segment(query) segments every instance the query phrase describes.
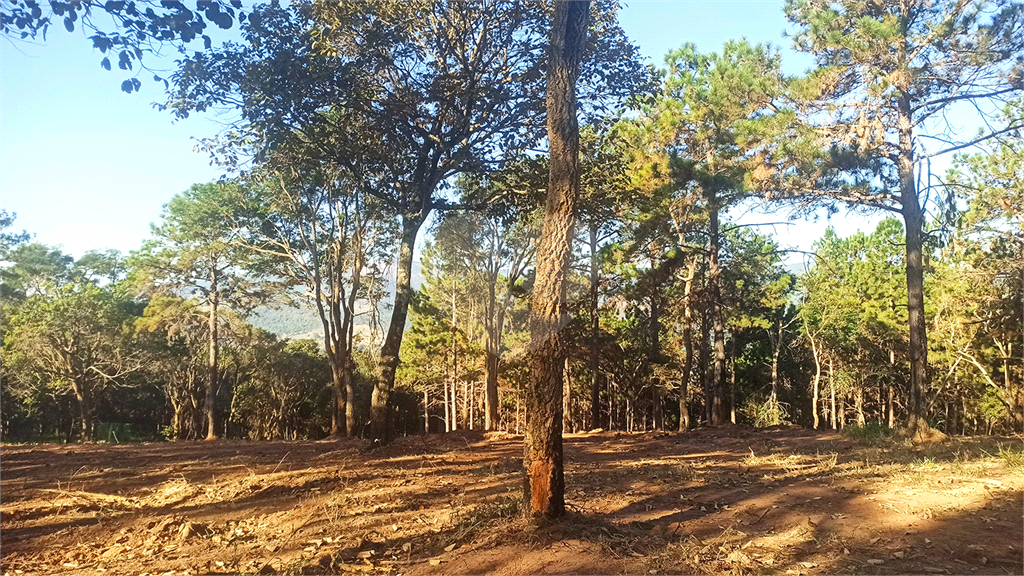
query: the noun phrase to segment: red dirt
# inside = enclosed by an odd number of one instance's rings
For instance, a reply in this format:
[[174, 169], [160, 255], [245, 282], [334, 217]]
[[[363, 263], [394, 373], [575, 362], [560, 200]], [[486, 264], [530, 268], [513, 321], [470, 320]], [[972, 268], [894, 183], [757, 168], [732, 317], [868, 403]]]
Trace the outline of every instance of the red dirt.
[[791, 428], [761, 430], [727, 427], [680, 434], [591, 433], [566, 437], [567, 519], [538, 526], [518, 516], [522, 438], [469, 432], [400, 440], [384, 450], [368, 451], [360, 441], [264, 442], [231, 441], [180, 443], [3, 446], [0, 450], [0, 573], [9, 574], [404, 573], [532, 573], [1024, 574], [1022, 518], [1024, 471], [1019, 462], [1021, 439], [959, 439], [916, 447], [891, 442], [873, 446], [838, 435]]

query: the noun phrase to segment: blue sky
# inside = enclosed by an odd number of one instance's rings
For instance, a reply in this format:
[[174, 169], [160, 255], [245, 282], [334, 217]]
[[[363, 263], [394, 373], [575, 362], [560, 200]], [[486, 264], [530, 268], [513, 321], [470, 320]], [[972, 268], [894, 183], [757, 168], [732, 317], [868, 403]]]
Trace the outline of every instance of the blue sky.
[[[149, 224], [158, 220], [163, 203], [192, 184], [216, 179], [221, 172], [209, 165], [206, 155], [194, 152], [195, 138], [212, 136], [220, 129], [214, 119], [200, 114], [175, 124], [169, 114], [153, 110], [152, 103], [163, 99], [163, 85], [150, 81], [151, 73], [141, 73], [142, 91], [128, 96], [118, 89], [125, 73], [100, 69], [100, 56], [81, 32], [67, 33], [57, 27], [44, 43], [26, 44], [0, 39], [0, 208], [19, 214], [14, 227], [35, 233], [37, 241], [60, 246], [77, 257], [89, 249], [115, 248], [126, 252], [138, 247], [149, 234]], [[782, 33], [786, 26], [781, 0], [646, 1], [631, 1], [619, 16], [626, 33], [656, 65], [662, 65], [664, 53], [688, 41], [696, 43], [701, 51], [716, 51], [728, 39], [745, 37], [752, 42], [768, 42], [783, 49], [787, 72], [800, 72], [811, 63], [806, 56], [793, 53]], [[807, 249], [825, 228], [825, 222], [777, 227], [781, 243]], [[877, 218], [845, 217], [842, 213], [831, 220], [843, 235], [860, 227], [872, 227]], [[744, 223], [777, 221], [784, 218], [760, 215], [756, 210], [740, 218]], [[166, 69], [173, 66], [173, 58], [146, 58], [150, 66]]]

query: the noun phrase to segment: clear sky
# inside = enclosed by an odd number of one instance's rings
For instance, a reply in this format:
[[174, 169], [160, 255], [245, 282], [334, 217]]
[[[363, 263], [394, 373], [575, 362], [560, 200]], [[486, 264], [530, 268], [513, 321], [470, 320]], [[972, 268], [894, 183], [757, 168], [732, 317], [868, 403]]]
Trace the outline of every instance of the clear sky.
[[[125, 73], [100, 69], [101, 56], [79, 30], [69, 34], [58, 26], [50, 30], [46, 43], [26, 44], [0, 39], [0, 208], [18, 213], [15, 228], [35, 232], [37, 241], [60, 246], [77, 257], [89, 249], [115, 248], [125, 252], [137, 248], [149, 234], [149, 224], [158, 220], [163, 203], [192, 184], [218, 178], [219, 171], [209, 165], [206, 155], [194, 152], [195, 139], [214, 135], [219, 129], [214, 119], [200, 114], [175, 124], [169, 114], [153, 110], [152, 104], [163, 99], [163, 86], [150, 80], [152, 73], [142, 72], [142, 93], [125, 94], [118, 89]], [[787, 26], [779, 0], [633, 0], [624, 8], [619, 19], [628, 35], [655, 64], [661, 66], [664, 53], [688, 41], [695, 43], [701, 51], [717, 51], [727, 39], [744, 37], [753, 42], [769, 42], [783, 49], [785, 66], [789, 72], [800, 72], [811, 63], [807, 56], [793, 53], [782, 33]], [[823, 222], [776, 228], [782, 243], [808, 249], [826, 226]], [[842, 235], [873, 224], [878, 219], [839, 215], [831, 220]], [[778, 221], [781, 217], [761, 215], [755, 212], [742, 217], [743, 223]], [[169, 57], [161, 61], [146, 57], [151, 66], [167, 69], [173, 65]]]

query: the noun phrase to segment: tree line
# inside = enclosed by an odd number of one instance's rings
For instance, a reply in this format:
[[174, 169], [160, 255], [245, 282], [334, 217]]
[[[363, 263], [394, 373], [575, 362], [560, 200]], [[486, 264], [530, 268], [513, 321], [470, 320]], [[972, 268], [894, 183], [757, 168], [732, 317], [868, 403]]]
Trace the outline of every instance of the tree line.
[[[1024, 121], [1024, 7], [981, 1], [819, 3], [787, 1], [795, 49], [814, 56], [815, 67], [802, 75], [786, 74], [776, 48], [735, 40], [708, 54], [687, 43], [666, 55], [663, 68], [648, 67], [618, 25], [615, 2], [366, 3], [298, 2], [285, 6], [206, 2], [194, 12], [175, 2], [142, 12], [133, 2], [91, 6], [114, 16], [119, 32], [91, 37], [101, 51], [119, 50], [122, 71], [143, 57], [147, 42], [204, 43], [203, 49], [184, 54], [162, 107], [180, 118], [217, 109], [234, 120], [223, 134], [201, 145], [227, 172], [220, 182], [197, 185], [170, 201], [149, 242], [128, 256], [90, 252], [77, 261], [12, 232], [4, 235], [4, 394], [3, 435], [94, 438], [97, 422], [143, 421], [146, 435], [167, 425], [173, 438], [365, 436], [382, 443], [397, 434], [473, 428], [526, 432], [525, 460], [534, 511], [559, 513], [562, 429], [686, 429], [700, 423], [904, 426], [911, 434], [1012, 431], [1021, 429], [1022, 180], [1020, 130]], [[728, 220], [736, 208], [757, 204], [805, 216], [842, 209], [890, 212], [875, 231], [842, 238], [830, 231], [818, 241], [804, 271], [784, 266], [786, 252], [761, 228]], [[304, 304], [321, 319], [321, 341], [285, 343], [244, 323], [253, 308], [272, 302]], [[30, 36], [60, 15], [71, 30], [88, 2], [51, 3], [50, 14], [24, 0], [3, 8], [3, 32]], [[241, 39], [216, 47], [201, 33], [207, 21], [240, 28]], [[416, 246], [425, 225], [431, 237], [422, 253], [423, 286], [412, 287]], [[982, 132], [965, 136], [948, 118], [975, 110]], [[946, 174], [931, 173], [931, 157], [956, 157]]]

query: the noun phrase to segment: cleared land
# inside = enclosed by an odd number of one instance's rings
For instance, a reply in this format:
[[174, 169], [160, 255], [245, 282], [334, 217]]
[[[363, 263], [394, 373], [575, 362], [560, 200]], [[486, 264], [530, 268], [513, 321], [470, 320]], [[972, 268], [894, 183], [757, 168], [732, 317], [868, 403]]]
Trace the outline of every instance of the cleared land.
[[463, 433], [400, 440], [382, 451], [367, 451], [360, 442], [241, 442], [3, 446], [0, 453], [0, 570], [5, 574], [404, 573], [487, 573], [898, 574], [1022, 574], [1024, 470], [1020, 438], [959, 438], [915, 447], [895, 440], [855, 441], [841, 435], [790, 428], [761, 430], [727, 427], [676, 433], [627, 434], [610, 432], [570, 435], [566, 438], [568, 518], [539, 528], [519, 516], [521, 438]]

